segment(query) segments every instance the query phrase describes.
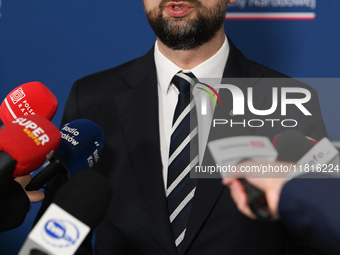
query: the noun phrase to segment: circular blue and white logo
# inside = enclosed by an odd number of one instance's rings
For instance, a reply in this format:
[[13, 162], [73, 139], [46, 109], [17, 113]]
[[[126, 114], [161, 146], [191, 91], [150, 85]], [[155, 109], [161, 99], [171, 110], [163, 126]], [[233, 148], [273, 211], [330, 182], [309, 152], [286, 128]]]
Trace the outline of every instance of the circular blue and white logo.
[[42, 236], [44, 241], [48, 244], [52, 246], [61, 248], [66, 247], [68, 247], [74, 245], [79, 238], [79, 231], [76, 225], [73, 223], [69, 221], [60, 219], [52, 219], [47, 222], [44, 227], [42, 231]]

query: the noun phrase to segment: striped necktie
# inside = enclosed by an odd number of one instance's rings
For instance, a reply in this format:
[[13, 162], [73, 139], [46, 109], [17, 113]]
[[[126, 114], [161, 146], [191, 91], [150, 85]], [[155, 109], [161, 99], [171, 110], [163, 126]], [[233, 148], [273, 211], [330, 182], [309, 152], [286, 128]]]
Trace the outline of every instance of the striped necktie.
[[174, 114], [169, 154], [167, 192], [166, 191], [171, 226], [172, 226], [176, 247], [179, 252], [181, 245], [184, 238], [187, 224], [193, 201], [197, 179], [190, 179], [190, 170], [198, 164], [198, 132], [196, 110], [195, 102], [191, 92], [191, 85], [194, 85], [194, 81], [191, 79], [196, 77], [191, 73], [185, 73], [179, 72], [173, 77], [172, 82], [179, 90], [178, 102]]

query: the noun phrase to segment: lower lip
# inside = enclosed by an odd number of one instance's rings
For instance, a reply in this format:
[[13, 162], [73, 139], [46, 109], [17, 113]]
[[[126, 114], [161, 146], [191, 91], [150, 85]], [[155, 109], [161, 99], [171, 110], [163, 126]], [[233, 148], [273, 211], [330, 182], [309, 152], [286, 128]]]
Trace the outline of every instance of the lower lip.
[[[170, 16], [175, 17], [182, 17], [188, 14], [192, 9], [191, 7], [187, 5], [169, 4], [166, 8], [166, 9]], [[183, 8], [181, 9], [174, 9], [173, 6], [180, 6]]]

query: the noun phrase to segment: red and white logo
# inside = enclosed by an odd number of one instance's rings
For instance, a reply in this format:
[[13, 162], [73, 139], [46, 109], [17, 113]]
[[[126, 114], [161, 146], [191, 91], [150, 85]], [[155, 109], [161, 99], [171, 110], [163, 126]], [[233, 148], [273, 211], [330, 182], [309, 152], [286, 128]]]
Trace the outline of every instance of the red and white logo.
[[251, 141], [251, 146], [255, 147], [264, 148], [265, 146], [265, 144], [261, 141]]
[[20, 87], [11, 94], [10, 97], [14, 105], [15, 104], [17, 103], [26, 96], [22, 88]]

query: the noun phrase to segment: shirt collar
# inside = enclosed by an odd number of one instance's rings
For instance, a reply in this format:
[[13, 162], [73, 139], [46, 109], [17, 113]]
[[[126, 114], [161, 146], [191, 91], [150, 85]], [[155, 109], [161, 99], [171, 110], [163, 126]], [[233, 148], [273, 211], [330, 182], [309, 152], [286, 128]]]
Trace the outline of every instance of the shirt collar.
[[175, 74], [182, 70], [185, 72], [191, 72], [198, 78], [222, 78], [225, 67], [228, 58], [230, 47], [227, 39], [225, 36], [225, 41], [219, 50], [211, 57], [197, 66], [190, 70], [184, 70], [175, 64], [163, 55], [159, 50], [157, 41], [155, 42], [154, 53], [155, 62], [157, 73], [157, 77], [158, 83], [162, 92], [165, 96], [169, 92], [170, 84], [172, 79]]

